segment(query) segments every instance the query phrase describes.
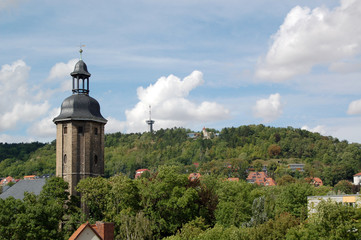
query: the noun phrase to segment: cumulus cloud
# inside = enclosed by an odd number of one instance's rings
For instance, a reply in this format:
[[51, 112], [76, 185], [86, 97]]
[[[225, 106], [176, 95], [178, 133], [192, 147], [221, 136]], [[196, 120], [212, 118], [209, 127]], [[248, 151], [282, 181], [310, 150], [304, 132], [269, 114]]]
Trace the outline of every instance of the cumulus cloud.
[[19, 102], [21, 103], [16, 103], [13, 107], [12, 111], [8, 112], [5, 112], [0, 118], [1, 123], [0, 126], [0, 130], [14, 129], [17, 124], [19, 121], [26, 122], [31, 122], [47, 112], [49, 108], [49, 106], [48, 102], [45, 102], [41, 104], [34, 104], [26, 102], [23, 103]]
[[62, 91], [66, 91], [71, 90], [71, 81], [69, 81], [70, 77], [70, 73], [73, 72], [75, 64], [80, 60], [77, 59], [72, 59], [65, 63], [63, 62], [57, 63], [51, 68], [47, 81], [54, 81], [61, 82], [61, 86], [60, 90]]
[[125, 122], [120, 121], [112, 117], [107, 117], [108, 122], [107, 123], [105, 126], [105, 132], [107, 133], [124, 132], [125, 130], [126, 125]]
[[273, 42], [266, 56], [260, 60], [256, 73], [256, 77], [263, 79], [277, 81], [285, 80], [297, 75], [310, 72], [313, 66], [320, 64], [324, 64], [329, 65], [343, 60], [352, 58], [361, 52], [361, 29], [358, 23], [361, 22], [361, 1], [357, 0], [342, 0], [340, 6], [331, 10], [325, 7], [319, 7], [311, 10], [310, 8], [297, 6], [290, 11], [276, 34], [272, 36]]
[[30, 69], [23, 60], [19, 60], [9, 65], [7, 64], [2, 66], [0, 72], [0, 94], [3, 100], [0, 103], [0, 131], [14, 129], [19, 123], [30, 122], [40, 117], [48, 111], [49, 107], [49, 103], [46, 101], [38, 101], [37, 95], [39, 95], [39, 93], [28, 87], [27, 80]]
[[332, 63], [329, 68], [330, 71], [341, 73], [345, 73], [360, 72], [361, 70], [361, 62], [334, 62], [336, 63]]
[[347, 112], [347, 113], [351, 115], [356, 114], [361, 114], [361, 99], [353, 101], [349, 104], [349, 106]]
[[189, 123], [197, 121], [206, 122], [210, 122], [228, 118], [229, 116], [229, 111], [223, 106], [215, 102], [206, 101], [199, 103], [190, 101], [187, 97], [190, 91], [204, 83], [203, 75], [200, 71], [195, 71], [182, 80], [174, 75], [159, 78], [155, 84], [152, 84], [146, 88], [140, 87], [137, 89], [137, 93], [139, 101], [132, 110], [126, 110], [126, 123], [125, 127], [127, 132], [140, 132], [148, 130], [145, 121], [148, 117], [150, 105], [152, 108], [152, 117], [156, 120], [155, 129], [171, 127], [182, 127], [188, 126]]
[[311, 128], [306, 125], [304, 126], [300, 129], [305, 130], [316, 133], [316, 132], [322, 134], [320, 135], [325, 135], [327, 134], [326, 127], [323, 125], [317, 125], [316, 127], [312, 128]]
[[53, 119], [57, 116], [58, 116], [60, 112], [60, 108], [55, 108], [50, 111], [49, 111], [47, 116], [44, 118], [40, 120], [35, 122], [27, 131], [29, 135], [44, 139], [54, 139], [56, 135], [56, 126], [53, 122]]
[[35, 138], [26, 136], [8, 135], [9, 134], [0, 134], [0, 142], [5, 143], [11, 143], [28, 142], [28, 143], [32, 142], [37, 141]]
[[9, 9], [15, 7], [16, 7], [21, 3], [26, 1], [24, 0], [1, 0], [0, 3], [0, 11], [2, 10]]
[[255, 106], [253, 108], [253, 113], [254, 117], [261, 118], [266, 122], [271, 122], [275, 120], [281, 115], [283, 111], [283, 107], [281, 101], [281, 97], [279, 93], [275, 93], [277, 94], [272, 94], [266, 99], [261, 99], [257, 101]]

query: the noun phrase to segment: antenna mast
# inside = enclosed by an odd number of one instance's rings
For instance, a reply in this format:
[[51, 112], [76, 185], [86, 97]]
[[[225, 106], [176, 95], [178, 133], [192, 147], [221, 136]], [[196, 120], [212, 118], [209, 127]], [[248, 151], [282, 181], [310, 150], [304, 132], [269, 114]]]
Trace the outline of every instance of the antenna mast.
[[153, 133], [153, 125], [155, 122], [155, 121], [151, 119], [151, 105], [149, 105], [149, 120], [146, 120], [146, 122], [149, 126], [149, 132], [152, 133]]

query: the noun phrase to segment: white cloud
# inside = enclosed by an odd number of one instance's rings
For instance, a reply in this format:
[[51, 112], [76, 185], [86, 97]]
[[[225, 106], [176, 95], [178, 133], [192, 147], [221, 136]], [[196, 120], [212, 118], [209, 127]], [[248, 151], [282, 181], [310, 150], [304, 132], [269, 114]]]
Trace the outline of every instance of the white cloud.
[[14, 129], [20, 123], [29, 122], [33, 121], [47, 112], [49, 108], [49, 105], [47, 101], [38, 102], [37, 97], [42, 92], [35, 92], [27, 85], [27, 80], [30, 69], [23, 60], [19, 60], [9, 65], [7, 64], [2, 66], [0, 72], [0, 96], [2, 97], [2, 101], [0, 101], [0, 131]]
[[108, 122], [107, 123], [105, 126], [105, 132], [108, 133], [123, 132], [125, 129], [125, 122], [120, 121], [112, 117], [107, 117]]
[[53, 119], [57, 116], [58, 116], [60, 112], [60, 108], [55, 108], [48, 112], [48, 116], [36, 122], [31, 126], [29, 127], [27, 131], [29, 135], [34, 136], [37, 138], [48, 139], [55, 139], [56, 133], [56, 126], [53, 122]]
[[327, 134], [326, 127], [323, 125], [317, 125], [316, 127], [312, 128], [311, 128], [306, 125], [301, 128], [303, 130], [307, 130], [307, 131], [320, 133], [321, 135], [325, 135]]
[[12, 111], [8, 112], [5, 112], [0, 118], [1, 125], [0, 126], [0, 130], [13, 129], [15, 128], [18, 122], [31, 122], [47, 112], [49, 108], [49, 106], [48, 102], [45, 102], [41, 104], [33, 104], [26, 102], [24, 103], [16, 103], [13, 107]]
[[126, 110], [126, 132], [140, 132], [148, 130], [145, 121], [149, 115], [149, 107], [151, 104], [152, 110], [152, 118], [154, 118], [156, 122], [153, 128], [157, 129], [177, 126], [180, 127], [185, 127], [190, 123], [197, 121], [210, 122], [228, 118], [229, 116], [229, 111], [219, 104], [214, 102], [205, 101], [199, 104], [191, 101], [186, 98], [191, 90], [203, 84], [204, 82], [202, 73], [198, 71], [194, 71], [182, 80], [173, 75], [159, 78], [157, 82], [153, 85], [152, 84], [146, 88], [140, 87], [137, 90], [139, 101], [134, 108], [130, 110]]
[[341, 73], [345, 73], [360, 72], [361, 70], [361, 62], [334, 62], [336, 63], [332, 63], [329, 68], [330, 70], [331, 71]]
[[80, 60], [77, 59], [72, 59], [67, 62], [69, 63], [62, 63], [64, 62], [57, 63], [51, 68], [48, 79], [50, 80], [58, 78], [61, 78], [68, 77], [70, 74], [74, 69], [75, 64]]
[[329, 131], [329, 135], [336, 137], [341, 140], [348, 140], [346, 141], [361, 143], [361, 139], [360, 135], [361, 127], [360, 123], [361, 119], [359, 117], [357, 118], [340, 119], [341, 122], [336, 122], [331, 123], [336, 125], [330, 127]]
[[277, 94], [272, 94], [266, 99], [261, 99], [257, 101], [255, 106], [253, 107], [253, 111], [254, 117], [261, 118], [266, 122], [271, 122], [275, 120], [281, 115], [283, 111], [283, 107], [281, 101], [281, 97], [279, 93], [275, 93]]
[[0, 10], [11, 9], [9, 8], [17, 7], [21, 2], [25, 2], [25, 0], [1, 0], [0, 3]]
[[353, 101], [349, 104], [349, 106], [347, 112], [347, 113], [351, 115], [356, 114], [361, 114], [361, 99]]
[[310, 72], [313, 66], [320, 64], [330, 64], [354, 57], [361, 52], [361, 29], [358, 23], [361, 22], [361, 1], [357, 0], [342, 0], [340, 6], [331, 10], [325, 7], [316, 8], [312, 10], [307, 7], [303, 7], [297, 6], [290, 11], [284, 21], [277, 33], [273, 37], [273, 43], [264, 59], [261, 59], [256, 72], [257, 77], [263, 79], [277, 81], [285, 80], [297, 75]]
[[47, 81], [52, 81], [57, 80], [55, 81], [61, 82], [61, 91], [67, 91], [71, 90], [71, 81], [68, 79], [71, 79], [70, 74], [74, 70], [75, 64], [80, 60], [76, 59], [71, 59], [66, 63], [60, 62], [55, 64], [51, 69], [48, 76]]
[[28, 143], [32, 142], [37, 141], [35, 138], [24, 136], [19, 136], [4, 134], [0, 134], [0, 142], [5, 143], [13, 143], [28, 142]]

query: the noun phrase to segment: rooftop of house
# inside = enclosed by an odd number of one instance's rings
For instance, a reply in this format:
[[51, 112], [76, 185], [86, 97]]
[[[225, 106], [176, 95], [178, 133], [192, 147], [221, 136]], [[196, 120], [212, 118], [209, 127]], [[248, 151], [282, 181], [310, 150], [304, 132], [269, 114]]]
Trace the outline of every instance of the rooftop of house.
[[151, 170], [147, 169], [139, 169], [137, 170], [136, 171], [135, 178], [139, 178], [144, 172], [148, 171], [148, 172]]
[[199, 173], [190, 173], [188, 177], [189, 180], [192, 181], [193, 181], [200, 178], [201, 176], [201, 174]]
[[21, 199], [21, 201], [24, 197], [24, 192], [34, 193], [35, 195], [39, 195], [42, 189], [46, 182], [46, 178], [38, 178], [40, 179], [35, 179], [30, 181], [28, 180], [21, 180], [5, 191], [1, 194], [0, 193], [0, 198], [5, 199], [11, 196], [15, 198], [16, 199]]
[[7, 184], [10, 182], [15, 182], [15, 179], [10, 176], [9, 176], [5, 178], [0, 181], [1, 186], [2, 185]]
[[87, 223], [82, 224], [72, 235], [69, 239], [70, 240], [83, 239], [102, 240], [101, 236], [98, 233], [95, 229], [93, 229], [89, 222], [85, 222]]
[[109, 223], [101, 222], [97, 221], [96, 224], [89, 224], [89, 222], [87, 222], [81, 225], [72, 235], [69, 239], [70, 240], [93, 239], [91, 240], [113, 240], [114, 238], [114, 223]]
[[276, 185], [275, 181], [271, 178], [269, 178], [265, 172], [250, 172], [246, 180], [251, 183], [255, 183], [259, 185], [270, 186], [274, 186]]
[[311, 177], [309, 178], [305, 178], [305, 180], [311, 184], [312, 184], [317, 187], [318, 186], [323, 186], [323, 182], [320, 178], [316, 177]]
[[23, 177], [25, 178], [23, 179], [35, 179], [36, 177], [36, 175], [28, 175]]

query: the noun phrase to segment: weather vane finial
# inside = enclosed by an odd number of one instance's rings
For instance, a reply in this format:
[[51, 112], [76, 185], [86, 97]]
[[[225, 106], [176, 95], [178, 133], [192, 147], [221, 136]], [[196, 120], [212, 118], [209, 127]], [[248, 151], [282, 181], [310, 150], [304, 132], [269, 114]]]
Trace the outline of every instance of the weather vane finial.
[[82, 48], [86, 46], [81, 44], [80, 45], [80, 51], [79, 49], [80, 56], [80, 60], [82, 60], [82, 55], [83, 51]]

